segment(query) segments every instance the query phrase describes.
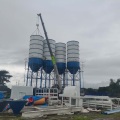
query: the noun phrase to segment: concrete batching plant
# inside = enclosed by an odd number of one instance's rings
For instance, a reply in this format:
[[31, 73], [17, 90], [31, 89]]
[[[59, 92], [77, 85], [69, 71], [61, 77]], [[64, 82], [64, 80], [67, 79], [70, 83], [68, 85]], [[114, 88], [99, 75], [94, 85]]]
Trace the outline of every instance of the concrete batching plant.
[[[31, 84], [36, 82], [36, 87], [41, 88], [49, 88], [55, 85], [56, 84], [62, 84], [62, 87], [69, 85], [75, 86], [76, 85], [75, 81], [80, 81], [80, 71], [79, 52], [79, 42], [74, 40], [70, 41], [67, 42], [67, 46], [65, 43], [58, 42], [60, 43], [56, 43], [56, 41], [52, 39], [47, 39], [49, 38], [44, 39], [41, 35], [37, 34], [30, 36], [30, 45], [28, 63], [28, 67], [26, 68], [27, 72], [26, 71], [27, 75], [26, 85], [35, 86], [35, 85]], [[60, 82], [58, 79], [57, 81], [56, 66], [57, 68], [57, 72], [59, 75], [61, 79]], [[55, 56], [54, 62], [52, 58], [54, 57]], [[39, 31], [38, 27], [38, 23], [37, 26], [37, 28]], [[45, 34], [46, 36], [46, 32], [45, 30]], [[42, 24], [44, 25], [43, 21]], [[57, 82], [59, 81], [60, 83]], [[51, 53], [50, 51], [51, 49]], [[67, 62], [66, 60], [67, 58]]]
[[[54, 68], [51, 59], [48, 47], [46, 41], [47, 40], [43, 40], [43, 37], [39, 35], [33, 35], [29, 38], [33, 40], [30, 40], [30, 44], [29, 59], [28, 65], [29, 67], [29, 77], [27, 78], [30, 83], [29, 85], [32, 85], [32, 81], [36, 82], [37, 80], [36, 86], [37, 87], [50, 87], [57, 83], [56, 82], [54, 72]], [[70, 41], [67, 42], [67, 46], [65, 43], [58, 42], [60, 43], [55, 43], [55, 40], [51, 39], [49, 39], [51, 48], [52, 48], [53, 54], [54, 54], [56, 58], [57, 68], [58, 66], [58, 71], [62, 81], [61, 82], [62, 86], [64, 87], [68, 85], [70, 85], [75, 86], [76, 84], [75, 82], [80, 80], [80, 71], [79, 52], [79, 42], [74, 40]], [[39, 40], [36, 39], [39, 38]], [[39, 85], [37, 85], [38, 82]], [[66, 59], [67, 57], [67, 61]]]

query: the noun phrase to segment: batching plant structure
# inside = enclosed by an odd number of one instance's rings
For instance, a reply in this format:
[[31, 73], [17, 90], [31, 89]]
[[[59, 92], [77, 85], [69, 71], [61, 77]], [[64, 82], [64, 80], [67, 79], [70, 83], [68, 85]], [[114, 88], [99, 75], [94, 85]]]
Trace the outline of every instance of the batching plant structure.
[[[43, 57], [44, 59], [43, 64], [43, 68], [45, 72], [45, 89], [48, 85], [49, 88], [51, 85], [51, 77], [50, 76], [53, 69], [54, 68], [53, 65], [51, 58], [50, 52], [48, 46], [47, 42], [45, 39], [43, 42]], [[55, 40], [51, 39], [49, 39], [50, 46], [54, 55], [55, 55]]]
[[[36, 87], [38, 86], [41, 88], [46, 87], [44, 88], [49, 88], [53, 85], [56, 84], [56, 79], [54, 73], [54, 69], [50, 54], [47, 43], [42, 36], [38, 35], [31, 35], [30, 38], [30, 46], [29, 55], [28, 70], [29, 75], [27, 75], [27, 81], [30, 81], [30, 85], [32, 86], [32, 81], [36, 82], [36, 86]], [[61, 83], [63, 87], [70, 85], [74, 86], [76, 85], [76, 81], [80, 81], [80, 72], [79, 47], [79, 42], [74, 40], [70, 41], [67, 42], [67, 50], [66, 48], [66, 44], [64, 43], [58, 42], [60, 43], [55, 43], [55, 40], [51, 39], [49, 39], [50, 44], [52, 51], [56, 58], [56, 61], [59, 74], [61, 78]], [[67, 57], [67, 62], [66, 60]], [[39, 82], [39, 85], [37, 85], [38, 84]], [[80, 84], [81, 86], [81, 83]]]
[[28, 66], [27, 71], [28, 69], [27, 74], [27, 80], [26, 85], [28, 85], [30, 81], [30, 86], [32, 86], [33, 79], [36, 79], [36, 85], [37, 87], [38, 74], [39, 68], [40, 70], [43, 65], [43, 42], [44, 38], [42, 36], [38, 35], [31, 35], [30, 38], [30, 44], [29, 53]]
[[55, 46], [55, 54], [57, 66], [60, 77], [61, 75], [62, 81], [61, 82], [63, 87], [65, 87], [65, 76], [66, 62], [66, 44], [64, 43], [58, 42], [60, 43], [56, 43]]
[[[32, 34], [30, 37], [30, 43], [29, 52], [28, 65], [26, 69], [27, 71], [27, 75], [26, 86], [31, 85], [29, 86], [33, 86], [35, 85], [31, 84], [36, 82], [36, 87], [45, 88], [49, 88], [59, 83], [57, 83], [57, 82], [55, 73], [53, 63], [51, 59], [51, 56], [48, 45], [47, 40], [43, 40], [45, 39], [39, 34], [39, 24], [37, 24], [36, 34]], [[67, 45], [66, 44], [61, 42], [57, 43], [52, 39], [47, 39], [49, 40], [49, 44], [52, 52], [56, 59], [56, 61], [54, 60], [57, 66], [58, 72], [61, 78], [61, 81], [62, 87], [69, 85], [75, 86], [76, 85], [76, 81], [80, 81], [80, 71], [79, 52], [79, 42], [74, 40], [70, 41], [67, 42]], [[67, 46], [67, 50], [66, 47], [66, 45]], [[67, 62], [66, 60], [67, 57]]]
[[42, 36], [38, 35], [31, 35], [30, 38], [30, 42], [29, 57], [29, 63], [28, 63], [30, 67], [33, 72], [39, 72], [37, 71], [41, 68], [39, 67], [42, 67], [43, 63], [43, 40], [44, 38]]
[[[30, 81], [30, 84], [32, 87], [32, 83], [33, 79], [36, 79], [36, 88], [38, 86], [40, 86], [40, 88], [45, 87], [45, 88], [49, 87], [49, 89], [52, 85], [56, 84], [56, 78], [55, 78], [53, 65], [52, 63], [50, 54], [47, 43], [42, 36], [38, 35], [31, 35], [30, 38], [30, 44], [29, 57], [28, 68], [29, 74], [29, 78], [27, 75], [27, 81]], [[64, 43], [58, 42], [60, 43], [55, 43], [55, 40], [51, 39], [49, 39], [50, 44], [52, 51], [56, 58], [56, 61], [59, 74], [61, 78], [61, 83], [63, 87], [68, 86], [66, 85], [71, 85], [75, 86], [76, 85], [76, 81], [80, 81], [80, 72], [79, 47], [79, 42], [77, 41], [68, 41], [67, 44], [67, 52], [66, 49], [66, 44]], [[66, 62], [66, 57], [67, 57], [67, 61]], [[38, 82], [40, 84], [38, 85], [37, 84]], [[30, 71], [31, 68], [31, 73]], [[35, 74], [36, 72], [36, 76]], [[67, 53], [67, 56], [66, 55]]]
[[[72, 80], [71, 83], [72, 81], [71, 85], [75, 86], [75, 82], [76, 80], [80, 81], [80, 70], [79, 55], [79, 42], [77, 41], [71, 40], [73, 41], [68, 41], [67, 44], [67, 68], [69, 71], [71, 75], [72, 73]], [[79, 70], [79, 75], [77, 78], [77, 73]]]
[[[53, 71], [54, 68], [53, 65], [51, 58], [51, 57], [47, 43], [46, 39], [45, 41], [44, 38], [40, 35], [39, 34], [39, 24], [37, 24], [37, 28], [34, 33], [36, 32], [37, 33], [32, 35], [31, 34], [30, 39], [29, 56], [28, 61], [25, 61], [28, 62], [28, 66], [27, 67], [25, 62], [25, 66], [25, 72], [27, 77], [25, 77], [26, 79], [26, 86], [34, 86], [42, 88], [44, 87], [46, 87], [44, 88], [49, 87], [49, 88], [56, 83], [56, 80], [55, 75]], [[50, 45], [51, 48], [54, 55], [55, 55], [55, 40], [51, 39], [49, 39]], [[35, 84], [36, 82], [36, 86]]]

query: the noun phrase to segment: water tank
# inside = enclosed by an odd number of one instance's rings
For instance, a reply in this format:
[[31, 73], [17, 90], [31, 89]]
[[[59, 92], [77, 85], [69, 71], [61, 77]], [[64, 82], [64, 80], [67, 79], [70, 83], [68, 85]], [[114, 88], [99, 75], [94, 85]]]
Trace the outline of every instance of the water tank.
[[77, 41], [68, 41], [67, 44], [67, 68], [70, 72], [72, 74], [76, 74], [76, 73], [80, 67], [79, 62], [79, 42]]
[[[43, 57], [44, 59], [43, 64], [43, 68], [46, 73], [50, 74], [53, 69], [53, 66], [50, 53], [49, 50], [48, 45], [46, 40], [44, 40], [43, 43]], [[49, 39], [50, 46], [54, 55], [55, 55], [55, 40], [51, 39]]]
[[65, 72], [66, 64], [66, 44], [64, 43], [56, 43], [55, 46], [55, 54], [57, 65], [58, 70], [59, 74], [63, 74]]
[[30, 67], [33, 72], [37, 72], [40, 68], [41, 66], [42, 68], [43, 62], [43, 40], [44, 38], [42, 36], [38, 35], [31, 35], [30, 38], [30, 42], [29, 57], [29, 63], [28, 63]]

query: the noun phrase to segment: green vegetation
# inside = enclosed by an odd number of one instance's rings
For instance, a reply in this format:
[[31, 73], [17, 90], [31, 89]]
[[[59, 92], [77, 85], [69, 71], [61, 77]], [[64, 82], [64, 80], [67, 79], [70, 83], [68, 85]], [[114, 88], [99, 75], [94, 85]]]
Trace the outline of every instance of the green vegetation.
[[8, 71], [4, 70], [0, 70], [0, 85], [5, 85], [5, 82], [10, 82], [9, 79], [13, 76], [11, 75], [10, 75]]
[[120, 120], [120, 113], [113, 114], [109, 115], [105, 115], [100, 113], [91, 112], [93, 113], [90, 113], [78, 115], [73, 116], [73, 118], [69, 120]]
[[[104, 115], [100, 113], [90, 112], [92, 113], [83, 114], [79, 113], [81, 114], [73, 115], [60, 115], [62, 116], [54, 115], [46, 116], [45, 118], [45, 116], [41, 118], [34, 118], [32, 119], [33, 118], [29, 119], [31, 118], [28, 119], [31, 120], [120, 120], [120, 113], [113, 114], [109, 115]], [[28, 120], [21, 117], [11, 116], [7, 116], [3, 117], [0, 117], [0, 120]]]
[[7, 87], [5, 83], [8, 82], [10, 82], [10, 77], [11, 79], [12, 75], [10, 75], [8, 71], [4, 70], [0, 70], [0, 91], [2, 91], [7, 92], [5, 94], [6, 98], [9, 98], [11, 91], [11, 89]]
[[74, 117], [73, 120], [92, 120], [92, 119], [86, 116], [82, 117], [80, 116], [76, 116], [78, 117]]

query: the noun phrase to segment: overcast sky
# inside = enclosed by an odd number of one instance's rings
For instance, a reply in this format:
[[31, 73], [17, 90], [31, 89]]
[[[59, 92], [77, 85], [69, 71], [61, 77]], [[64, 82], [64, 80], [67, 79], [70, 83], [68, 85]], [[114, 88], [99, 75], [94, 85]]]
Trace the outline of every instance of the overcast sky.
[[[24, 59], [28, 56], [30, 35], [33, 33], [36, 28], [37, 14], [41, 12], [45, 23], [49, 38], [56, 40], [56, 42], [66, 42], [70, 40], [75, 40], [79, 41], [80, 45], [80, 58], [84, 63], [84, 77], [85, 87], [102, 86], [108, 85], [110, 77], [114, 79], [120, 78], [120, 33], [119, 35], [120, 29], [120, 0], [0, 0], [0, 69], [6, 69], [14, 76], [11, 80], [11, 85], [16, 84], [16, 81], [20, 81], [21, 85], [23, 83], [24, 73]], [[40, 30], [42, 34], [43, 34], [41, 25]]]

